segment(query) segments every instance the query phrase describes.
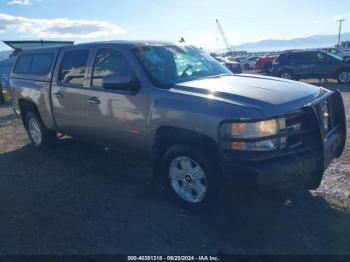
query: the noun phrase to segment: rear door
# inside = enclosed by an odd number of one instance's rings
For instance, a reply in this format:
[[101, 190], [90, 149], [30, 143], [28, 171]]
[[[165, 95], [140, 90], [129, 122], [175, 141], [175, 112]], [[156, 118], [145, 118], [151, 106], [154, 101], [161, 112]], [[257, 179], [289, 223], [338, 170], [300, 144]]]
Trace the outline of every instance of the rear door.
[[72, 136], [84, 138], [85, 127], [86, 123], [86, 116], [85, 111], [88, 95], [86, 91], [87, 63], [89, 58], [90, 52], [89, 48], [81, 48], [73, 47], [63, 49], [58, 59], [52, 84], [51, 92], [52, 106], [54, 118], [58, 127], [61, 132]]
[[313, 77], [314, 74], [317, 67], [317, 64], [314, 62], [313, 57], [313, 52], [298, 52], [293, 54], [293, 60], [295, 61], [296, 67], [296, 71], [295, 75], [298, 76], [307, 78], [308, 77]]

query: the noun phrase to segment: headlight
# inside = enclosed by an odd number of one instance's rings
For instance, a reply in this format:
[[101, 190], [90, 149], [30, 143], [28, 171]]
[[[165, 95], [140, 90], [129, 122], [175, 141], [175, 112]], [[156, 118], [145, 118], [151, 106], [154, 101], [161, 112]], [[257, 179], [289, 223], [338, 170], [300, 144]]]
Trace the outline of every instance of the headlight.
[[[222, 135], [225, 141], [231, 141], [225, 143], [225, 147], [231, 149], [237, 150], [258, 151], [265, 151], [274, 150], [285, 147], [286, 143], [286, 137], [281, 137], [269, 139], [267, 137], [272, 137], [279, 134], [281, 130], [286, 129], [286, 123], [285, 119], [272, 119], [274, 120], [269, 120], [250, 123], [247, 122], [243, 123], [229, 123], [224, 125], [222, 129]], [[264, 139], [265, 136], [267, 139]], [[251, 142], [248, 140], [252, 140]]]

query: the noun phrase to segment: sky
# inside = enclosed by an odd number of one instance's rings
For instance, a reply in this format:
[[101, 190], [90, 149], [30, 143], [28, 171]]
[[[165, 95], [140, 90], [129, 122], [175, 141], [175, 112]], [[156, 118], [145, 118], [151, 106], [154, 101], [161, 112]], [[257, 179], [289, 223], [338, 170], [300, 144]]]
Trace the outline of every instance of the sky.
[[[96, 41], [117, 40], [163, 40], [176, 41], [183, 37], [189, 43], [211, 50], [220, 49], [225, 47], [223, 40], [218, 32], [215, 20], [219, 20], [228, 38], [233, 45], [267, 39], [290, 39], [321, 34], [337, 34], [338, 26], [336, 19], [341, 18], [348, 19], [343, 25], [343, 32], [350, 32], [350, 0], [248, 0], [103, 0], [0, 0], [0, 40], [73, 40], [77, 43]], [[0, 43], [0, 51], [7, 48]]]

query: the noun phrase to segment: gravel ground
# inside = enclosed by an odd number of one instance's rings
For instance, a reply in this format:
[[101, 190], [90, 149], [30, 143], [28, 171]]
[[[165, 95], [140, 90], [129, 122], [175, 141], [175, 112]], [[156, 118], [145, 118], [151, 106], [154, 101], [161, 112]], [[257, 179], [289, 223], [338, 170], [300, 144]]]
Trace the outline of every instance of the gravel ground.
[[[190, 210], [183, 208], [164, 196], [152, 182], [151, 168], [144, 161], [136, 159], [122, 152], [107, 150], [67, 138], [61, 139], [55, 148], [47, 151], [39, 151], [29, 145], [29, 141], [21, 124], [12, 114], [10, 106], [0, 106], [0, 254], [153, 254], [259, 254], [350, 254], [350, 150], [349, 139], [343, 157], [333, 163], [326, 173], [322, 185], [318, 190], [290, 195], [243, 192], [227, 196], [227, 201], [214, 210]], [[331, 89], [338, 88], [342, 89], [347, 108], [348, 122], [350, 128], [350, 88], [331, 83], [321, 83]]]

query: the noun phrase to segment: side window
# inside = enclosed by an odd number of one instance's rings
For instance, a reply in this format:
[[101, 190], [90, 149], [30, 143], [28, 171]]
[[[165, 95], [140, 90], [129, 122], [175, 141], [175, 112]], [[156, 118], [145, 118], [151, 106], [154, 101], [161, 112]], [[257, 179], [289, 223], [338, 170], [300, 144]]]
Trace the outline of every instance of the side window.
[[32, 65], [30, 71], [30, 73], [40, 75], [45, 75], [49, 73], [50, 71], [53, 59], [53, 55], [51, 54], [35, 54], [37, 55], [33, 55], [32, 61]]
[[72, 51], [69, 51], [65, 53], [63, 58], [61, 64], [59, 72], [59, 82], [66, 84], [68, 84], [78, 86], [83, 86], [86, 68], [89, 52], [88, 50], [76, 50]]
[[17, 62], [13, 71], [15, 72], [13, 73], [24, 74], [29, 74], [32, 62], [32, 56], [30, 55], [23, 55], [18, 58]]
[[119, 75], [117, 76], [129, 75], [133, 72], [124, 56], [119, 52], [115, 50], [111, 49], [100, 49], [97, 53], [94, 64], [93, 71], [92, 81], [92, 85], [96, 87], [103, 87], [103, 81], [104, 77], [111, 75]]
[[322, 63], [326, 61], [327, 59], [326, 55], [323, 53], [319, 52], [315, 54], [315, 61], [318, 62]]

